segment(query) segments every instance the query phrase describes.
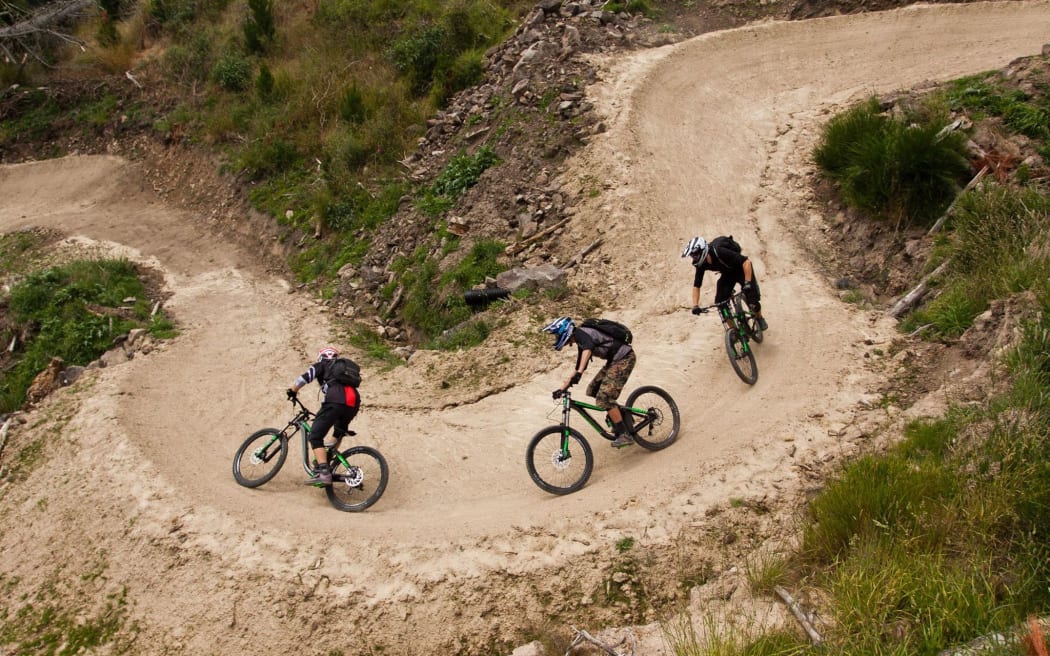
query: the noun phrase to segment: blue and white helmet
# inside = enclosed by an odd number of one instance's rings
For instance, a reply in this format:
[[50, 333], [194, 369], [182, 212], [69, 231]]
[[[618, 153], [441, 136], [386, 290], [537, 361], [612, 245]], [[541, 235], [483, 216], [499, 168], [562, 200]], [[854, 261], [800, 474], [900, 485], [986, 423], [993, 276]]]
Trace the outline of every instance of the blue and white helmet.
[[688, 241], [682, 253], [682, 257], [691, 257], [694, 265], [698, 264], [704, 261], [709, 251], [709, 244], [704, 238], [697, 236]]
[[560, 350], [569, 340], [572, 336], [575, 329], [575, 324], [570, 317], [565, 316], [554, 320], [543, 328], [543, 332], [554, 334], [556, 337], [553, 347], [556, 350]]

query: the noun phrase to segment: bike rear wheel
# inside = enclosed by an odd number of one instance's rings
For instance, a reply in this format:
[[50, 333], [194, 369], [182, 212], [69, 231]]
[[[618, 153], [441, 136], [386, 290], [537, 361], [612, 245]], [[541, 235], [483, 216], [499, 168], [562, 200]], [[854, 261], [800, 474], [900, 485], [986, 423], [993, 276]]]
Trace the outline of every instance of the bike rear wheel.
[[745, 330], [750, 338], [756, 343], [761, 343], [764, 337], [763, 332], [753, 311], [745, 299], [741, 299], [740, 302], [739, 314], [747, 318], [743, 324]]
[[237, 451], [233, 463], [233, 476], [240, 485], [251, 488], [261, 486], [273, 478], [282, 467], [287, 457], [289, 448], [287, 438], [274, 428], [266, 428], [255, 432], [244, 441]]
[[537, 433], [531, 440], [526, 451], [526, 467], [534, 483], [542, 489], [552, 494], [563, 495], [577, 491], [585, 485], [592, 471], [594, 459], [591, 448], [583, 436], [574, 429], [558, 425], [548, 427]]
[[644, 448], [653, 451], [659, 450], [671, 445], [677, 438], [680, 426], [680, 415], [676, 403], [665, 390], [654, 386], [643, 386], [633, 391], [628, 397], [625, 408], [621, 408], [627, 418], [633, 425], [635, 441]]
[[741, 338], [740, 332], [736, 330], [728, 330], [725, 334], [725, 347], [731, 364], [738, 377], [746, 383], [752, 385], [758, 380], [758, 370], [754, 355], [745, 339]]
[[370, 507], [382, 496], [388, 483], [389, 473], [387, 462], [380, 452], [369, 446], [356, 446], [343, 451], [330, 462], [333, 481], [331, 485], [324, 487], [328, 498], [333, 506], [344, 512], [360, 512]]

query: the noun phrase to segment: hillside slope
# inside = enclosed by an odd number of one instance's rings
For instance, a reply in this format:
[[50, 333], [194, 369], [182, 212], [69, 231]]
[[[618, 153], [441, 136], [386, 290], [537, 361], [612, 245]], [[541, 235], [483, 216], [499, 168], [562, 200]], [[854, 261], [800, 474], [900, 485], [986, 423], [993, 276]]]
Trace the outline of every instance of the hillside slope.
[[[595, 440], [596, 470], [588, 486], [570, 497], [553, 498], [534, 487], [523, 468], [524, 445], [536, 430], [555, 421], [549, 394], [571, 364], [536, 334], [543, 318], [517, 312], [506, 330], [538, 353], [515, 377], [486, 383], [503, 391], [477, 399], [461, 387], [443, 390], [429, 384], [431, 373], [459, 355], [421, 353], [403, 368], [365, 378], [365, 410], [355, 424], [363, 442], [377, 446], [391, 463], [392, 481], [382, 501], [363, 515], [338, 514], [318, 491], [301, 487], [302, 471], [291, 461], [274, 481], [256, 491], [239, 488], [230, 475], [230, 456], [246, 434], [261, 426], [284, 424], [283, 390], [332, 332], [323, 308], [266, 273], [257, 256], [208, 233], [207, 218], [164, 206], [134, 164], [112, 157], [73, 157], [0, 169], [0, 231], [35, 225], [56, 227], [152, 263], [163, 271], [184, 333], [149, 355], [102, 371], [53, 397], [13, 432], [12, 446], [44, 435], [50, 443], [48, 463], [3, 493], [1, 545], [7, 599], [29, 600], [58, 580], [69, 595], [126, 598], [136, 653], [374, 653], [474, 653], [541, 629], [560, 630], [582, 618], [616, 624], [660, 619], [593, 602], [618, 563], [617, 541], [629, 536], [654, 564], [649, 584], [655, 602], [674, 600], [682, 550], [712, 560], [722, 539], [718, 514], [730, 499], [754, 499], [781, 511], [806, 486], [806, 468], [851, 449], [864, 431], [896, 417], [859, 410], [878, 384], [878, 372], [859, 366], [895, 334], [891, 322], [840, 303], [798, 241], [820, 220], [800, 179], [821, 123], [830, 110], [861, 96], [995, 68], [1041, 49], [1050, 12], [1047, 1], [910, 7], [892, 12], [754, 25], [599, 63], [603, 79], [588, 91], [609, 127], [559, 174], [566, 187], [589, 175], [606, 181], [604, 193], [581, 203], [559, 246], [573, 252], [603, 234], [601, 258], [574, 274], [574, 287], [600, 291], [616, 315], [636, 327], [639, 363], [629, 387], [649, 382], [669, 389], [683, 410], [681, 441], [663, 452], [613, 451]], [[692, 270], [677, 256], [686, 237], [731, 231], [756, 261], [772, 330], [758, 350], [759, 383], [746, 388], [728, 368], [715, 319], [685, 313]], [[775, 512], [734, 550], [755, 546], [777, 532]], [[491, 342], [473, 361], [501, 357], [501, 344]], [[716, 569], [731, 566], [735, 551], [726, 549]]]

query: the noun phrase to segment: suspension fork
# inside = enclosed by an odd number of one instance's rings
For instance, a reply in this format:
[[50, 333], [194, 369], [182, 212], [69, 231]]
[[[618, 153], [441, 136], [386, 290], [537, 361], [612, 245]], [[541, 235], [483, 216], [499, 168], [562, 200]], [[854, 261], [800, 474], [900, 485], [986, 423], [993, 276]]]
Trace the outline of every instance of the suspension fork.
[[569, 424], [571, 412], [571, 399], [567, 396], [563, 396], [563, 405], [561, 425], [561, 451], [563, 457], [569, 457]]

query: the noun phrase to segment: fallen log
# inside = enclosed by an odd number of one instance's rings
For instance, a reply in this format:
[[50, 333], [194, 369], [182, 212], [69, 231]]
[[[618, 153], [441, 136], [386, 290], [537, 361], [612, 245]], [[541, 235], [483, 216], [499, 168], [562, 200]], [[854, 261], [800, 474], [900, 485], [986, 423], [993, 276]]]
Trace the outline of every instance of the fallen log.
[[568, 223], [571, 217], [568, 217], [535, 234], [528, 238], [507, 246], [504, 252], [508, 255], [513, 255], [519, 252], [529, 245], [539, 240]]
[[893, 317], [898, 319], [906, 312], [916, 305], [925, 295], [927, 291], [929, 283], [932, 279], [942, 274], [948, 267], [950, 261], [946, 260], [933, 271], [925, 276], [918, 284], [895, 304], [888, 314]]
[[932, 235], [938, 232], [951, 214], [959, 199], [967, 192], [973, 189], [989, 171], [989, 166], [985, 165], [970, 181], [956, 197], [942, 215], [933, 225], [930, 229], [927, 234]]

